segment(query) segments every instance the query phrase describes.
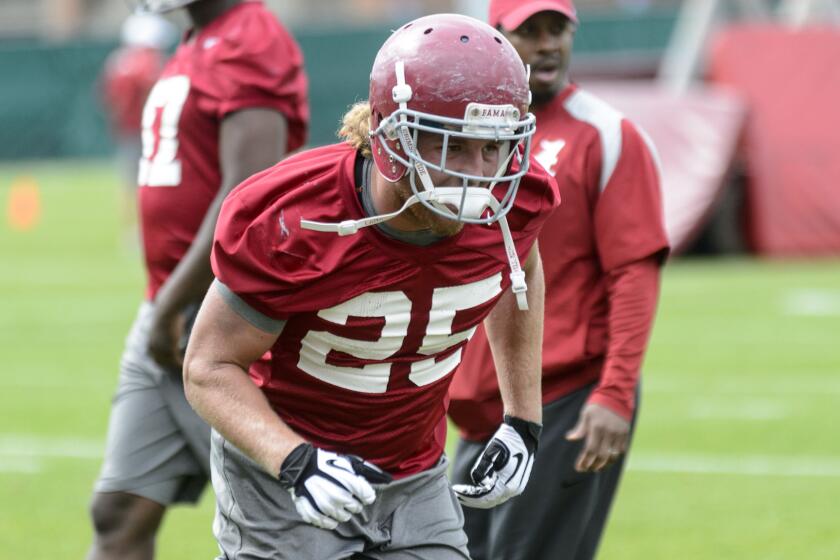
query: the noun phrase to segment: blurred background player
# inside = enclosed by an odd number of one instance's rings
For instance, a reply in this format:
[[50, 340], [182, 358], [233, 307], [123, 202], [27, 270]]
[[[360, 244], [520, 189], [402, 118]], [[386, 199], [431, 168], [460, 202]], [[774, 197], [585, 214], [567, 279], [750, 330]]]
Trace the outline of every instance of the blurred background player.
[[177, 39], [177, 28], [162, 16], [150, 12], [136, 11], [123, 21], [120, 34], [121, 45], [107, 57], [100, 79], [102, 101], [115, 144], [117, 160], [123, 185], [120, 196], [122, 226], [124, 241], [133, 240], [132, 245], [136, 244], [136, 192], [139, 162], [142, 153], [141, 136], [141, 122], [143, 107], [147, 96], [163, 68], [168, 50]]
[[[492, 0], [489, 9], [489, 23], [503, 31], [531, 69], [530, 82], [538, 128], [534, 141], [535, 158], [557, 179], [563, 203], [551, 217], [539, 237], [546, 278], [546, 307], [543, 353], [544, 426], [540, 454], [534, 465], [531, 484], [520, 497], [493, 510], [465, 509], [465, 525], [472, 557], [477, 560], [504, 558], [508, 560], [588, 559], [594, 556], [620, 476], [638, 406], [639, 371], [656, 309], [660, 268], [668, 252], [656, 160], [641, 131], [610, 106], [570, 82], [567, 72], [578, 18], [571, 0]], [[451, 418], [462, 429], [452, 478], [457, 482], [468, 480], [470, 471], [502, 413], [490, 350], [482, 333], [469, 347], [451, 388]]]
[[[459, 501], [490, 508], [521, 492], [527, 483], [539, 437], [541, 406], [539, 391], [543, 285], [536, 239], [542, 223], [558, 202], [554, 179], [527, 158], [533, 130], [526, 70], [515, 50], [503, 36], [480, 20], [444, 13], [401, 25], [380, 48], [370, 74], [369, 102], [358, 103], [346, 116], [342, 133], [347, 141], [298, 154], [238, 186], [226, 200], [219, 219], [212, 259], [217, 278], [204, 300], [188, 348], [184, 371], [186, 392], [192, 405], [213, 427], [212, 464], [218, 511], [214, 529], [223, 557], [310, 560], [354, 558], [445, 560], [468, 558]], [[472, 484], [449, 488], [444, 452], [447, 388], [467, 342], [485, 316], [499, 367], [506, 417], [497, 417], [495, 434]]]
[[112, 406], [105, 457], [91, 507], [95, 538], [89, 558], [141, 559], [153, 557], [155, 536], [166, 507], [177, 502], [196, 502], [209, 476], [209, 429], [184, 399], [181, 376], [183, 346], [192, 313], [212, 280], [209, 253], [218, 211], [227, 191], [250, 175], [273, 164], [305, 142], [308, 118], [306, 80], [297, 43], [260, 1], [220, 0], [147, 0], [145, 8], [157, 12], [185, 7], [192, 26], [149, 94], [142, 116], [143, 151], [139, 171], [139, 201], [148, 288], [128, 340], [121, 364], [120, 380]]

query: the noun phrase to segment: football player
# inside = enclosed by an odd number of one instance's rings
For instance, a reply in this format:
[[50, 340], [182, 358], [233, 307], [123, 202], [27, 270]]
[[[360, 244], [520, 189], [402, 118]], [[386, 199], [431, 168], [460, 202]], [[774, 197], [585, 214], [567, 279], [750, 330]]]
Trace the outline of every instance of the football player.
[[[530, 85], [539, 129], [534, 138], [536, 159], [557, 178], [563, 203], [539, 235], [546, 280], [546, 315], [543, 351], [543, 442], [528, 490], [516, 500], [490, 511], [471, 509], [465, 511], [469, 548], [474, 559], [538, 560], [593, 559], [619, 480], [637, 409], [639, 374], [657, 303], [660, 267], [669, 249], [664, 229], [658, 170], [652, 148], [641, 131], [612, 107], [569, 81], [568, 68], [578, 18], [571, 0], [491, 0], [489, 22], [508, 37], [525, 62], [531, 65]], [[453, 479], [467, 481], [494, 429], [494, 420], [503, 407], [487, 337], [479, 333], [452, 385], [450, 413], [462, 436], [456, 455]]]
[[143, 151], [139, 169], [139, 202], [148, 287], [125, 347], [116, 394], [112, 406], [105, 457], [91, 506], [95, 537], [89, 558], [147, 559], [153, 556], [155, 536], [167, 506], [179, 502], [196, 502], [209, 476], [210, 429], [191, 409], [183, 394], [181, 364], [188, 324], [212, 279], [209, 256], [214, 228], [221, 203], [231, 188], [254, 173], [273, 164], [305, 142], [308, 117], [305, 80], [299, 48], [291, 36], [261, 2], [230, 0], [147, 0], [146, 8], [158, 12], [184, 6], [193, 25], [149, 94], [142, 116]]
[[[535, 239], [545, 218], [559, 202], [554, 181], [529, 156], [534, 119], [530, 112], [526, 66], [500, 32], [477, 20], [459, 15], [434, 15], [404, 24], [383, 44], [372, 66], [369, 100], [352, 108], [345, 118], [344, 142], [298, 154], [238, 186], [223, 204], [211, 259], [217, 278], [202, 304], [186, 354], [185, 385], [188, 400], [213, 428], [211, 461], [217, 501], [215, 532], [223, 557], [295, 559], [381, 558], [468, 559], [460, 501], [489, 508], [523, 491], [538, 445], [541, 417], [539, 374], [543, 298], [541, 265]], [[496, 355], [505, 406], [472, 483], [452, 489], [447, 481], [444, 451], [448, 385], [469, 338], [485, 318]]]

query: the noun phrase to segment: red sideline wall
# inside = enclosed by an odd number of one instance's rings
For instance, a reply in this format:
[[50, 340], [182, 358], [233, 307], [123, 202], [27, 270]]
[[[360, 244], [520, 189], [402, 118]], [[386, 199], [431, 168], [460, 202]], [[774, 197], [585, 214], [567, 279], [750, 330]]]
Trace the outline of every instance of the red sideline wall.
[[745, 158], [750, 178], [748, 188], [748, 235], [755, 251], [769, 255], [840, 255], [840, 28], [789, 29], [774, 25], [743, 25], [722, 30], [711, 44], [709, 75], [710, 81], [734, 88], [746, 100], [749, 112], [745, 135]]

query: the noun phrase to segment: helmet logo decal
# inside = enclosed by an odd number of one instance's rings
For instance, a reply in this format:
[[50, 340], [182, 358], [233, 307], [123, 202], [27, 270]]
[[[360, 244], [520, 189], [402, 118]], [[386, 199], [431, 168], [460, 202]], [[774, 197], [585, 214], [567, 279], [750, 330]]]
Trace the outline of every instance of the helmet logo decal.
[[475, 133], [485, 131], [489, 128], [507, 134], [513, 134], [519, 122], [520, 112], [512, 105], [491, 105], [472, 102], [468, 105], [465, 111], [463, 132], [470, 132]]

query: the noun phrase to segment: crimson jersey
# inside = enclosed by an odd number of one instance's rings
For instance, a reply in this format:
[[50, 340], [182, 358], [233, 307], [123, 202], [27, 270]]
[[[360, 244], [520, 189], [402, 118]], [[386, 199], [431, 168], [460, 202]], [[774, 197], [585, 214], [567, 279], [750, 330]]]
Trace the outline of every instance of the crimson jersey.
[[161, 73], [164, 63], [164, 55], [160, 50], [144, 47], [127, 46], [118, 49], [110, 54], [105, 63], [101, 79], [103, 96], [112, 129], [119, 135], [135, 137], [139, 139], [143, 106], [149, 92]]
[[[432, 467], [444, 451], [446, 424], [447, 388], [467, 341], [509, 284], [508, 263], [499, 226], [466, 225], [459, 234], [423, 248], [390, 238], [370, 227], [348, 236], [301, 229], [300, 218], [328, 223], [365, 217], [355, 189], [354, 172], [357, 152], [347, 144], [337, 144], [298, 154], [253, 177], [235, 189], [225, 200], [217, 226], [212, 262], [218, 281], [254, 311], [285, 323], [268, 359], [254, 364], [249, 373], [268, 398], [277, 414], [298, 433], [317, 446], [364, 457], [400, 478]], [[525, 259], [544, 220], [559, 201], [554, 180], [537, 165], [523, 179], [508, 219], [520, 259]]]
[[151, 300], [189, 248], [209, 206], [217, 194], [222, 180], [219, 159], [219, 130], [223, 118], [230, 113], [246, 108], [268, 108], [282, 112], [288, 124], [288, 151], [295, 150], [305, 142], [308, 119], [307, 86], [301, 53], [295, 41], [261, 2], [248, 1], [237, 4], [197, 33], [187, 35], [150, 93], [143, 112], [143, 150], [138, 177], [140, 214], [148, 279], [147, 296]]
[[[535, 113], [538, 125], [534, 140], [535, 158], [556, 177], [563, 203], [544, 226], [539, 238], [546, 281], [546, 297], [543, 354], [543, 399], [545, 404], [596, 381], [600, 381], [589, 400], [608, 406], [625, 417], [631, 416], [639, 364], [618, 358], [607, 367], [609, 295], [607, 291], [609, 271], [669, 250], [664, 228], [658, 169], [650, 146], [637, 127], [604, 102], [572, 84]], [[450, 415], [467, 439], [484, 440], [492, 435], [503, 412], [490, 349], [482, 330], [469, 347], [451, 388]], [[614, 375], [635, 375], [631, 383], [615, 383]]]

